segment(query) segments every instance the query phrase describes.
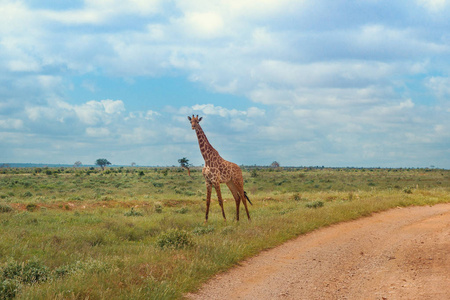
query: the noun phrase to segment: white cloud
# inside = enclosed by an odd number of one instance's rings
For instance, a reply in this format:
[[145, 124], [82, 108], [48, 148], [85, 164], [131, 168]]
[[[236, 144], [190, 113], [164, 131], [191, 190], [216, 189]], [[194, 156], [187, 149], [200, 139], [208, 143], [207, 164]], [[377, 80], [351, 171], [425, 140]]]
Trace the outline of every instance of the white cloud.
[[149, 110], [145, 113], [145, 117], [143, 117], [147, 120], [153, 120], [156, 116], [160, 116], [160, 113], [159, 113], [155, 111]]
[[127, 13], [141, 15], [151, 15], [159, 11], [161, 4], [164, 2], [160, 0], [92, 0], [87, 2], [88, 7], [96, 10], [100, 10], [113, 11], [117, 14]]
[[[192, 109], [195, 113], [200, 112], [206, 115], [217, 115], [221, 117], [238, 117], [242, 116], [257, 117], [261, 117], [265, 115], [265, 111], [256, 107], [249, 107], [247, 111], [242, 111], [235, 109], [230, 109], [224, 108], [220, 106], [216, 106], [213, 104], [197, 104], [193, 106], [192, 105]], [[179, 111], [182, 113], [188, 113], [189, 109], [183, 108]]]
[[448, 1], [446, 0], [417, 0], [417, 3], [422, 6], [429, 10], [429, 11], [434, 13], [442, 11], [448, 4]]
[[53, 21], [64, 24], [79, 25], [88, 24], [93, 25], [97, 25], [106, 21], [109, 16], [108, 15], [109, 11], [98, 11], [87, 9], [82, 10], [60, 11], [40, 11], [43, 18], [48, 20]]
[[432, 76], [434, 77], [427, 78], [425, 82], [425, 84], [437, 97], [442, 98], [448, 98], [450, 95], [450, 78], [448, 77], [442, 77]]
[[88, 127], [87, 129], [86, 127], [86, 132], [87, 136], [97, 138], [102, 138], [106, 137], [110, 135], [110, 132], [108, 128], [100, 127], [101, 128]]
[[118, 115], [125, 111], [124, 105], [123, 101], [119, 100], [111, 100], [107, 100], [95, 101], [89, 101], [84, 104], [77, 106], [71, 106], [70, 108], [74, 110], [79, 119], [85, 124], [94, 125], [100, 122], [103, 122], [107, 124], [111, 122], [114, 115]]
[[149, 1], [133, 0], [124, 0], [120, 1], [116, 0], [95, 0], [93, 1], [86, 1], [86, 6], [80, 9], [60, 11], [48, 10], [40, 10], [39, 12], [44, 19], [70, 25], [83, 25], [87, 24], [92, 25], [100, 25], [106, 23], [113, 23], [117, 16], [125, 14], [132, 14], [141, 16], [152, 15], [156, 13], [160, 10], [160, 0]]
[[177, 1], [177, 7], [186, 12], [214, 12], [220, 14], [225, 17], [232, 18], [236, 21], [247, 22], [245, 21], [268, 20], [274, 17], [277, 17], [281, 14], [289, 14], [303, 7], [304, 0], [299, 1], [295, 0], [281, 0], [277, 1], [271, 0], [260, 0], [262, 1], [244, 0], [218, 1], [210, 1], [206, 2], [201, 0], [183, 1]]
[[250, 107], [249, 109], [248, 107], [247, 113], [248, 117], [264, 117], [265, 115], [265, 110], [255, 107]]
[[4, 16], [0, 20], [0, 33], [5, 34], [16, 33], [20, 33], [26, 30], [36, 30], [33, 26], [35, 23], [35, 17], [32, 11], [25, 6], [22, 2], [16, 1], [2, 1], [0, 4], [0, 15]]
[[123, 101], [119, 100], [111, 100], [107, 99], [109, 100], [101, 100], [100, 102], [103, 106], [106, 113], [109, 114], [119, 114], [125, 110]]
[[154, 129], [150, 128], [140, 127], [136, 127], [134, 128], [129, 128], [125, 131], [120, 134], [120, 142], [124, 144], [132, 145], [137, 144], [151, 144], [155, 141], [158, 136], [157, 132]]
[[227, 109], [219, 106], [215, 106], [212, 104], [198, 104], [191, 107], [195, 111], [199, 111], [206, 115], [218, 115], [222, 117], [231, 116], [243, 115], [246, 112], [235, 110], [237, 109]]
[[253, 69], [253, 78], [259, 83], [291, 88], [303, 86], [314, 88], [326, 86], [330, 87], [339, 86], [344, 86], [349, 87], [360, 86], [378, 80], [383, 79], [397, 71], [397, 66], [381, 62], [366, 61], [349, 61], [317, 62], [305, 64], [299, 64], [283, 61], [263, 61]]
[[152, 120], [161, 115], [159, 112], [151, 110], [146, 111], [130, 112], [128, 115], [128, 117], [125, 117], [125, 120], [139, 119]]
[[219, 37], [223, 34], [224, 26], [224, 22], [222, 18], [219, 14], [212, 12], [189, 12], [180, 20], [175, 21], [185, 33], [187, 35], [200, 38], [206, 38], [206, 39]]
[[4, 120], [0, 120], [0, 128], [7, 129], [19, 129], [23, 128], [24, 124], [22, 120], [18, 119], [6, 119]]

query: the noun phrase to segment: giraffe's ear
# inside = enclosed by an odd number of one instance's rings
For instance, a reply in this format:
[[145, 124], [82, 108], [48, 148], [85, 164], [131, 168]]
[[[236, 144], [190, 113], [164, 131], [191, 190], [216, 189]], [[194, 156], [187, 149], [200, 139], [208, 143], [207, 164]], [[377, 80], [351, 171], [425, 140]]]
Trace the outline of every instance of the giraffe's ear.
[[187, 117], [189, 121], [191, 121], [191, 117], [189, 116]]
[[202, 118], [201, 116], [199, 119], [199, 123], [202, 119]]

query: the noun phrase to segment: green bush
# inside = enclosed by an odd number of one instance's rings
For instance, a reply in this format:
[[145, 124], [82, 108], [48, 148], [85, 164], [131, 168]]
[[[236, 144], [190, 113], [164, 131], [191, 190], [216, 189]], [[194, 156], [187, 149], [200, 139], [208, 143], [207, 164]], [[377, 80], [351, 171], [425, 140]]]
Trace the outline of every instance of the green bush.
[[13, 211], [13, 208], [11, 206], [4, 204], [0, 204], [0, 213], [5, 213]]
[[162, 205], [158, 203], [157, 202], [154, 206], [155, 212], [158, 213], [162, 213]]
[[4, 280], [7, 279], [12, 279], [21, 278], [22, 271], [23, 267], [23, 265], [18, 263], [14, 261], [9, 261], [6, 266], [2, 269], [0, 275], [1, 275], [0, 278]]
[[193, 234], [196, 235], [202, 235], [211, 233], [215, 231], [215, 227], [211, 225], [211, 226], [204, 227], [202, 226], [197, 227], [193, 230]]
[[2, 270], [1, 275], [4, 280], [8, 279], [12, 280], [16, 280], [23, 283], [30, 284], [46, 281], [49, 277], [50, 273], [49, 268], [37, 261], [32, 260], [25, 263], [21, 263], [14, 261], [10, 261]]
[[66, 266], [61, 266], [57, 268], [54, 270], [54, 274], [57, 278], [61, 278], [73, 272], [74, 272], [74, 268], [72, 266], [64, 265]]
[[31, 197], [34, 195], [29, 191], [28, 191], [24, 193], [23, 196], [24, 197]]
[[411, 187], [408, 187], [404, 188], [403, 192], [407, 194], [412, 194], [413, 192], [413, 188]]
[[142, 216], [144, 215], [140, 212], [134, 210], [134, 208], [130, 208], [132, 209], [128, 212], [124, 213], [124, 216]]
[[176, 249], [180, 249], [193, 246], [194, 242], [193, 244], [192, 238], [190, 234], [184, 230], [175, 229], [171, 229], [159, 235], [156, 242], [158, 247], [163, 248]]
[[302, 199], [301, 195], [298, 193], [297, 193], [293, 195], [292, 198], [294, 201], [301, 201]]
[[0, 300], [4, 300], [13, 299], [16, 295], [20, 287], [20, 284], [15, 280], [7, 279], [5, 280], [0, 280]]
[[177, 213], [182, 214], [186, 214], [189, 210], [187, 207], [183, 207], [177, 210], [174, 211]]
[[306, 204], [306, 207], [309, 208], [319, 208], [324, 206], [324, 202], [320, 201], [312, 201], [314, 202], [310, 202]]
[[30, 261], [24, 265], [23, 270], [22, 281], [25, 283], [29, 283], [29, 284], [46, 281], [49, 277], [50, 272], [48, 267], [37, 261]]
[[164, 183], [154, 182], [152, 183], [154, 187], [161, 188], [164, 186]]
[[26, 209], [26, 210], [31, 212], [36, 210], [37, 209], [37, 205], [33, 203], [29, 203], [31, 204], [27, 204]]

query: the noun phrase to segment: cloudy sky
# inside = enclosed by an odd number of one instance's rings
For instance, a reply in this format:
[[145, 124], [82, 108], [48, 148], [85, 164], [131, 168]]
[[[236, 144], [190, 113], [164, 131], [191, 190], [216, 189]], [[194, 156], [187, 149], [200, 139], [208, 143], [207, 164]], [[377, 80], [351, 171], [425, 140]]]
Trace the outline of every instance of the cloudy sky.
[[178, 158], [187, 157], [195, 166], [203, 163], [195, 136], [186, 117], [195, 113], [203, 117], [202, 126], [212, 144], [224, 158], [240, 164], [268, 165], [277, 160], [282, 166], [430, 167], [450, 168], [450, 0], [362, 0], [358, 1], [328, 0], [222, 0], [76, 0], [64, 1], [42, 0], [0, 0], [0, 163], [74, 163], [93, 164], [97, 158], [106, 158], [114, 164], [177, 165]]

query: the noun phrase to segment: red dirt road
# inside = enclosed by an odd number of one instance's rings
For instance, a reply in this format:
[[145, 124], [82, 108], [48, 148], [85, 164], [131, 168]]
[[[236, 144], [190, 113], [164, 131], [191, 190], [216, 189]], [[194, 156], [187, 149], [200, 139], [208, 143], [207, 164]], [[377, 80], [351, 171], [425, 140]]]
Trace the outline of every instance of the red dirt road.
[[338, 224], [301, 236], [278, 247], [264, 252], [244, 262], [239, 266], [210, 280], [198, 293], [186, 295], [190, 299], [434, 299], [450, 299], [450, 204], [440, 204], [435, 206], [399, 208], [354, 221]]

